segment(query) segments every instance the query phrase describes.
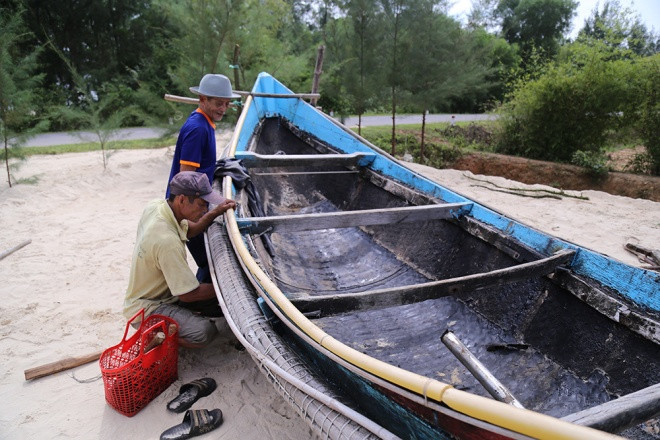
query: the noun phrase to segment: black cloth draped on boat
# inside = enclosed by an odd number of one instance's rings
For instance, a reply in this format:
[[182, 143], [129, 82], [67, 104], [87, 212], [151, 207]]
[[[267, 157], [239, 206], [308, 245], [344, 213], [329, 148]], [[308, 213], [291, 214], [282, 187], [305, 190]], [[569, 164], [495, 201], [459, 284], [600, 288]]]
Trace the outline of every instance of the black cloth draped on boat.
[[[236, 188], [245, 190], [248, 197], [248, 206], [253, 217], [264, 217], [265, 215], [260, 197], [254, 187], [247, 169], [241, 164], [241, 160], [233, 158], [224, 158], [217, 161], [214, 176], [217, 179], [222, 180], [223, 177], [227, 176], [231, 177]], [[268, 232], [262, 236], [264, 245], [269, 254], [273, 256], [272, 244]]]

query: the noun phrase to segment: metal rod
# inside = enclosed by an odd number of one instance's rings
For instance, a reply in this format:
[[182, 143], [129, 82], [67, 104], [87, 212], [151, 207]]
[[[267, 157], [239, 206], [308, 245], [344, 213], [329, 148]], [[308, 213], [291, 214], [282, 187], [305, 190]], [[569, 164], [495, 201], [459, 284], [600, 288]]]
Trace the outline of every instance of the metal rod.
[[441, 337], [442, 341], [447, 347], [475, 377], [495, 399], [512, 405], [519, 408], [524, 408], [520, 402], [512, 395], [510, 391], [493, 376], [490, 372], [468, 349], [453, 332], [447, 330]]

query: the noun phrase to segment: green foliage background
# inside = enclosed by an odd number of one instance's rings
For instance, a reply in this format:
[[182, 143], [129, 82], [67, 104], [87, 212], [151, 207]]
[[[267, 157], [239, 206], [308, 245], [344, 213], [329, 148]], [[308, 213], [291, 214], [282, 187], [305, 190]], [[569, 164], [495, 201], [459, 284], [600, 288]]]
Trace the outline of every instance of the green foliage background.
[[[19, 136], [49, 125], [51, 130], [92, 129], [101, 134], [118, 126], [160, 125], [178, 128], [190, 109], [161, 99], [165, 93], [190, 96], [189, 90], [206, 72], [227, 74], [238, 89], [248, 90], [260, 72], [268, 71], [296, 92], [310, 91], [318, 47], [325, 46], [319, 105], [338, 116], [371, 112], [471, 112], [498, 109], [501, 117], [497, 146], [499, 151], [544, 159], [597, 165], [614, 132], [647, 146], [647, 156], [638, 163], [650, 163], [651, 172], [658, 173], [658, 55], [660, 39], [615, 0], [606, 0], [585, 23], [575, 42], [565, 39], [577, 3], [573, 0], [477, 0], [466, 24], [448, 16], [450, 3], [445, 0], [66, 0], [51, 3], [38, 0], [2, 0], [0, 6], [3, 26], [0, 53], [3, 109], [21, 110], [1, 115], [2, 126]], [[392, 125], [389, 151], [399, 155], [397, 131]], [[425, 158], [425, 125], [421, 126], [420, 158]], [[18, 24], [8, 27], [9, 17]]]

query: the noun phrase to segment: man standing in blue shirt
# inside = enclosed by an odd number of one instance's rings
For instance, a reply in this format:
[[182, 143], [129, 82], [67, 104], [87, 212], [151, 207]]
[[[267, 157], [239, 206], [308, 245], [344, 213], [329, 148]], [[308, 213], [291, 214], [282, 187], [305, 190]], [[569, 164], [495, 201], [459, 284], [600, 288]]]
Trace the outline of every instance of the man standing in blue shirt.
[[[215, 122], [220, 121], [224, 115], [231, 101], [241, 96], [233, 93], [230, 81], [226, 76], [218, 74], [205, 74], [198, 87], [190, 87], [190, 91], [199, 96], [199, 107], [192, 112], [180, 130], [175, 149], [174, 157], [168, 182], [181, 171], [195, 171], [204, 173], [209, 177], [209, 182], [213, 182], [216, 160]], [[198, 235], [189, 239], [187, 246], [198, 267], [196, 277], [201, 282], [211, 282], [210, 274], [202, 232]], [[166, 198], [170, 196], [168, 187], [166, 194]]]

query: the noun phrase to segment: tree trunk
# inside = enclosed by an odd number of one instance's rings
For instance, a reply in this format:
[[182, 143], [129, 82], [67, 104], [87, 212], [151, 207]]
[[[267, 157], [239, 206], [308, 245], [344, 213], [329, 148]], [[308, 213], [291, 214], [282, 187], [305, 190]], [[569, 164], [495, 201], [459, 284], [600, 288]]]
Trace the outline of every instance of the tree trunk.
[[[9, 187], [13, 187], [12, 186], [9, 163], [9, 148], [8, 143], [7, 128], [5, 125], [3, 132], [4, 141], [5, 159], [6, 168]], [[5, 120], [5, 116], [4, 111], [2, 115], [2, 120], [4, 121]]]
[[234, 90], [240, 90], [239, 75], [239, 69], [238, 62], [240, 50], [240, 45], [236, 44], [234, 49], [233, 58], [232, 64], [234, 72]]
[[5, 140], [5, 160], [6, 166], [7, 176], [9, 187], [12, 187], [11, 177], [10, 173], [9, 162], [9, 152], [6, 138]]
[[[310, 93], [318, 93], [319, 84], [320, 80], [320, 77], [322, 73], [322, 69], [324, 54], [325, 47], [326, 46], [322, 45], [318, 47], [316, 63], [315, 67], [313, 79], [312, 92]], [[311, 105], [315, 107], [317, 103], [317, 99], [313, 97], [310, 101]]]

